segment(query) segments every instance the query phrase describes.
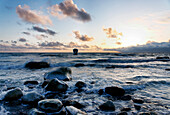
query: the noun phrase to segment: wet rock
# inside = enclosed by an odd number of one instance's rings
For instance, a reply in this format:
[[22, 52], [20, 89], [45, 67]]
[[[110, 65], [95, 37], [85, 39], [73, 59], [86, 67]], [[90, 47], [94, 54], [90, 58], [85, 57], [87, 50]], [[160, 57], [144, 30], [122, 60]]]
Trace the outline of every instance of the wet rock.
[[74, 48], [73, 51], [73, 55], [78, 55], [78, 49]]
[[65, 92], [67, 90], [68, 86], [65, 82], [61, 81], [60, 81], [57, 79], [52, 79], [47, 85], [45, 88], [47, 91], [54, 91]]
[[108, 101], [104, 103], [99, 106], [100, 109], [104, 111], [115, 111], [115, 107], [113, 102], [112, 101]]
[[78, 63], [73, 66], [78, 67], [82, 67], [86, 65], [82, 63]]
[[71, 106], [66, 106], [66, 111], [67, 111], [69, 115], [88, 115], [86, 113], [80, 110], [75, 107]]
[[17, 87], [9, 87], [5, 90], [9, 90], [14, 89]]
[[128, 101], [126, 100], [131, 100], [132, 99], [131, 95], [125, 95], [121, 97], [121, 100]]
[[72, 73], [70, 68], [66, 67], [60, 67], [62, 68], [58, 68], [57, 70], [50, 72], [46, 73], [44, 77], [45, 80], [50, 80], [56, 78], [59, 80], [68, 81], [72, 80], [71, 79], [71, 78], [67, 76], [67, 75]]
[[102, 90], [101, 88], [98, 92], [99, 95], [102, 95], [104, 92], [103, 88]]
[[135, 103], [142, 104], [145, 102], [141, 99], [133, 99], [134, 104]]
[[139, 105], [134, 105], [134, 106], [136, 110], [140, 110], [141, 108], [141, 106]]
[[122, 108], [121, 111], [130, 111], [132, 109], [130, 108], [124, 107], [126, 108]]
[[41, 86], [42, 86], [43, 89], [50, 81], [51, 80], [44, 80], [44, 81]]
[[46, 62], [28, 62], [25, 66], [25, 68], [33, 69], [37, 69], [46, 68], [50, 67], [50, 64]]
[[125, 94], [125, 90], [123, 88], [111, 86], [112, 87], [106, 87], [105, 90], [106, 93], [111, 95], [114, 96], [123, 96]]
[[165, 57], [156, 57], [156, 59], [170, 59], [168, 56], [163, 56]]
[[38, 81], [33, 81], [35, 80], [31, 81], [26, 81], [25, 80], [24, 85], [30, 85], [28, 84], [34, 85], [38, 85]]
[[136, 115], [152, 115], [148, 112], [140, 112]]
[[40, 94], [35, 92], [31, 92], [29, 93], [28, 93], [21, 98], [23, 103], [33, 104], [37, 104], [38, 102], [39, 101], [45, 98]]
[[170, 68], [168, 68], [164, 70], [169, 71], [170, 71]]
[[127, 112], [123, 112], [125, 111], [119, 113], [116, 115], [128, 115]]
[[23, 94], [20, 88], [14, 88], [16, 89], [9, 90], [4, 97], [4, 100], [7, 101], [11, 101], [16, 100], [22, 97], [23, 95]]
[[63, 105], [61, 101], [57, 99], [44, 99], [46, 100], [42, 100], [38, 102], [38, 105], [39, 109], [40, 109], [47, 112], [58, 112], [62, 109]]
[[83, 81], [78, 81], [75, 85], [76, 87], [80, 89], [84, 87], [86, 87], [86, 83], [82, 82]]
[[47, 115], [43, 112], [38, 110], [39, 109], [33, 108], [29, 111], [28, 115]]
[[79, 109], [86, 107], [82, 104], [76, 101], [68, 100], [63, 100], [62, 102], [64, 106], [73, 106]]

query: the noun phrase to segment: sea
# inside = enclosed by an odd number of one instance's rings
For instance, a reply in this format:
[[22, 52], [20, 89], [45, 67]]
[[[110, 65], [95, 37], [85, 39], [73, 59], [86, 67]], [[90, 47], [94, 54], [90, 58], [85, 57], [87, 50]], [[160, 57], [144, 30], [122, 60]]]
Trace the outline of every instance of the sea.
[[[116, 114], [120, 111], [122, 107], [128, 107], [132, 110], [127, 114], [137, 114], [140, 112], [145, 112], [152, 111], [158, 114], [163, 115], [170, 115], [170, 71], [166, 69], [170, 69], [170, 59], [156, 59], [156, 57], [162, 57], [166, 56], [170, 57], [170, 54], [160, 53], [129, 53], [131, 54], [123, 53], [79, 53], [78, 55], [74, 55], [71, 53], [0, 53], [0, 115], [11, 115], [15, 113], [15, 111], [29, 111], [26, 109], [28, 105], [22, 104], [19, 106], [9, 106], [9, 104], [2, 102], [2, 100], [7, 91], [8, 88], [17, 87], [21, 88], [24, 93], [27, 93], [33, 91], [37, 92], [43, 95], [47, 93], [39, 84], [35, 88], [30, 88], [24, 85], [24, 81], [35, 80], [42, 84], [44, 80], [44, 74], [48, 72], [52, 71], [60, 67], [68, 67], [72, 70], [72, 74], [70, 76], [73, 80], [65, 82], [69, 85], [68, 94], [68, 99], [75, 100], [87, 106], [81, 110], [89, 114]], [[98, 90], [103, 89], [108, 86], [116, 86], [121, 87], [129, 94], [134, 98], [138, 98], [144, 100], [140, 110], [136, 110], [132, 101], [113, 100], [116, 107], [115, 111], [111, 113], [102, 111], [97, 107], [101, 104], [112, 98], [107, 95], [98, 95]], [[42, 61], [50, 63], [50, 68], [34, 69], [29, 69], [25, 68], [25, 64], [32, 61], [38, 62]], [[69, 93], [75, 89], [75, 83], [78, 81], [82, 81], [87, 84], [83, 92], [79, 92]], [[75, 65], [80, 63], [85, 65], [81, 67], [75, 67]]]

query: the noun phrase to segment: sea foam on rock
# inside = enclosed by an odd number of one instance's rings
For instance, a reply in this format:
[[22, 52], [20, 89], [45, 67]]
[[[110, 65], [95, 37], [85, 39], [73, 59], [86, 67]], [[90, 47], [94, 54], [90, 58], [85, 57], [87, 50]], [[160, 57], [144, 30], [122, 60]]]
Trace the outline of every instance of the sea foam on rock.
[[37, 69], [46, 68], [50, 67], [50, 64], [46, 62], [28, 62], [25, 66], [25, 68], [33, 69]]
[[119, 87], [112, 86], [110, 87], [106, 87], [105, 89], [105, 93], [110, 94], [112, 96], [123, 96], [125, 94], [125, 90], [124, 89]]
[[45, 88], [47, 91], [54, 91], [65, 92], [67, 90], [68, 86], [65, 82], [61, 81], [56, 78], [54, 79], [53, 79], [49, 82]]
[[66, 106], [66, 109], [69, 115], [86, 115], [88, 114], [84, 112], [79, 109], [75, 108], [77, 107], [70, 106]]
[[61, 101], [58, 99], [45, 99], [38, 102], [38, 104], [39, 109], [40, 109], [47, 112], [58, 112], [62, 109], [63, 105]]
[[14, 88], [16, 89], [9, 90], [4, 97], [4, 100], [7, 101], [11, 101], [19, 99], [23, 96], [23, 93], [20, 88]]
[[44, 79], [50, 80], [56, 78], [60, 80], [66, 81], [70, 81], [71, 79], [72, 78], [68, 77], [68, 74], [71, 74], [72, 72], [70, 68], [66, 67], [60, 67], [62, 68], [58, 68], [57, 70], [49, 72], [44, 75]]

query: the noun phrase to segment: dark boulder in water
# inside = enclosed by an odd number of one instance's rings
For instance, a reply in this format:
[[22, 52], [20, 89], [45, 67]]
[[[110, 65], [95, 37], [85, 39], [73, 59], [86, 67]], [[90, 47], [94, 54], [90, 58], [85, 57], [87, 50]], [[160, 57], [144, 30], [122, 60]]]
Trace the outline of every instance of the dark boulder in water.
[[23, 96], [23, 94], [20, 88], [14, 88], [16, 89], [9, 90], [4, 97], [4, 100], [7, 101], [11, 101], [19, 99]]
[[78, 49], [74, 48], [73, 51], [73, 55], [78, 55]]
[[86, 87], [86, 83], [82, 82], [83, 81], [78, 81], [75, 85], [76, 87], [80, 89], [81, 88]]
[[65, 82], [61, 81], [60, 81], [56, 78], [54, 79], [53, 79], [49, 82], [45, 88], [47, 91], [54, 91], [65, 92], [67, 90], [68, 86]]
[[125, 95], [121, 97], [121, 100], [128, 101], [126, 100], [131, 100], [132, 99], [131, 95]]
[[115, 106], [113, 102], [112, 101], [108, 101], [104, 103], [99, 106], [100, 109], [104, 111], [115, 111]]
[[33, 69], [37, 69], [46, 68], [50, 67], [50, 64], [46, 62], [28, 62], [25, 66], [25, 68]]
[[24, 85], [32, 84], [30, 85], [38, 85], [38, 81], [26, 81], [25, 80]]
[[168, 56], [163, 56], [165, 57], [156, 57], [156, 59], [162, 59], [160, 60], [165, 59], [170, 59]]
[[72, 79], [66, 75], [73, 73], [72, 72], [71, 69], [67, 67], [60, 67], [62, 68], [58, 68], [57, 70], [49, 72], [45, 74], [44, 79], [49, 80], [56, 78], [59, 80], [68, 81], [70, 81]]
[[130, 111], [131, 109], [132, 108], [124, 107], [126, 108], [122, 108], [121, 111]]
[[134, 106], [136, 110], [140, 110], [141, 108], [141, 106], [139, 105], [134, 105]]
[[169, 71], [170, 71], [170, 68], [168, 68], [164, 70]]
[[110, 87], [106, 87], [105, 90], [106, 93], [111, 95], [112, 96], [124, 96], [125, 92], [125, 90], [124, 89], [119, 87], [112, 86]]
[[103, 88], [102, 90], [101, 88], [98, 92], [99, 95], [102, 95], [104, 92]]
[[133, 99], [133, 102], [136, 103], [143, 104], [145, 102], [141, 99]]
[[82, 67], [86, 65], [82, 63], [78, 63], [74, 65], [76, 66], [74, 67]]
[[124, 111], [117, 114], [118, 115], [128, 115], [128, 113]]

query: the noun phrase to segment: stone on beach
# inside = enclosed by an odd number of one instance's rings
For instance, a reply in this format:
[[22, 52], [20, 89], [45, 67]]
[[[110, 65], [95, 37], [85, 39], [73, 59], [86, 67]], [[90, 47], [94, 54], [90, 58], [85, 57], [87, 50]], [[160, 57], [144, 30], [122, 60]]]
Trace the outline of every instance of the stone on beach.
[[57, 70], [49, 72], [45, 74], [44, 79], [49, 80], [56, 78], [60, 80], [66, 81], [70, 81], [71, 79], [72, 78], [68, 77], [68, 74], [71, 74], [72, 72], [70, 68], [66, 67], [60, 67], [62, 68], [58, 68]]
[[14, 88], [16, 89], [9, 90], [4, 97], [4, 100], [7, 101], [11, 101], [19, 99], [23, 96], [23, 94], [20, 88]]
[[47, 112], [58, 112], [62, 109], [63, 105], [61, 101], [58, 99], [45, 99], [38, 102], [38, 104], [39, 109], [40, 109]]
[[134, 99], [133, 100], [134, 103], [143, 104], [145, 102], [141, 99], [136, 99], [138, 98]]
[[47, 91], [54, 91], [65, 92], [67, 90], [68, 86], [65, 82], [61, 81], [56, 78], [54, 79], [53, 79], [49, 82], [45, 88]]
[[115, 111], [115, 106], [113, 102], [112, 101], [108, 101], [104, 103], [99, 106], [100, 109], [104, 111]]
[[25, 68], [33, 69], [37, 69], [46, 68], [50, 67], [50, 64], [46, 62], [28, 62], [25, 66]]
[[66, 111], [67, 111], [69, 115], [86, 115], [88, 114], [84, 112], [79, 109], [75, 108], [77, 107], [70, 106], [66, 106]]
[[84, 81], [79, 81], [74, 85], [78, 88], [81, 88], [86, 87], [86, 83], [82, 82]]
[[125, 94], [125, 90], [124, 89], [119, 87], [112, 86], [110, 87], [106, 87], [105, 89], [105, 93], [110, 94], [112, 96], [123, 96]]

